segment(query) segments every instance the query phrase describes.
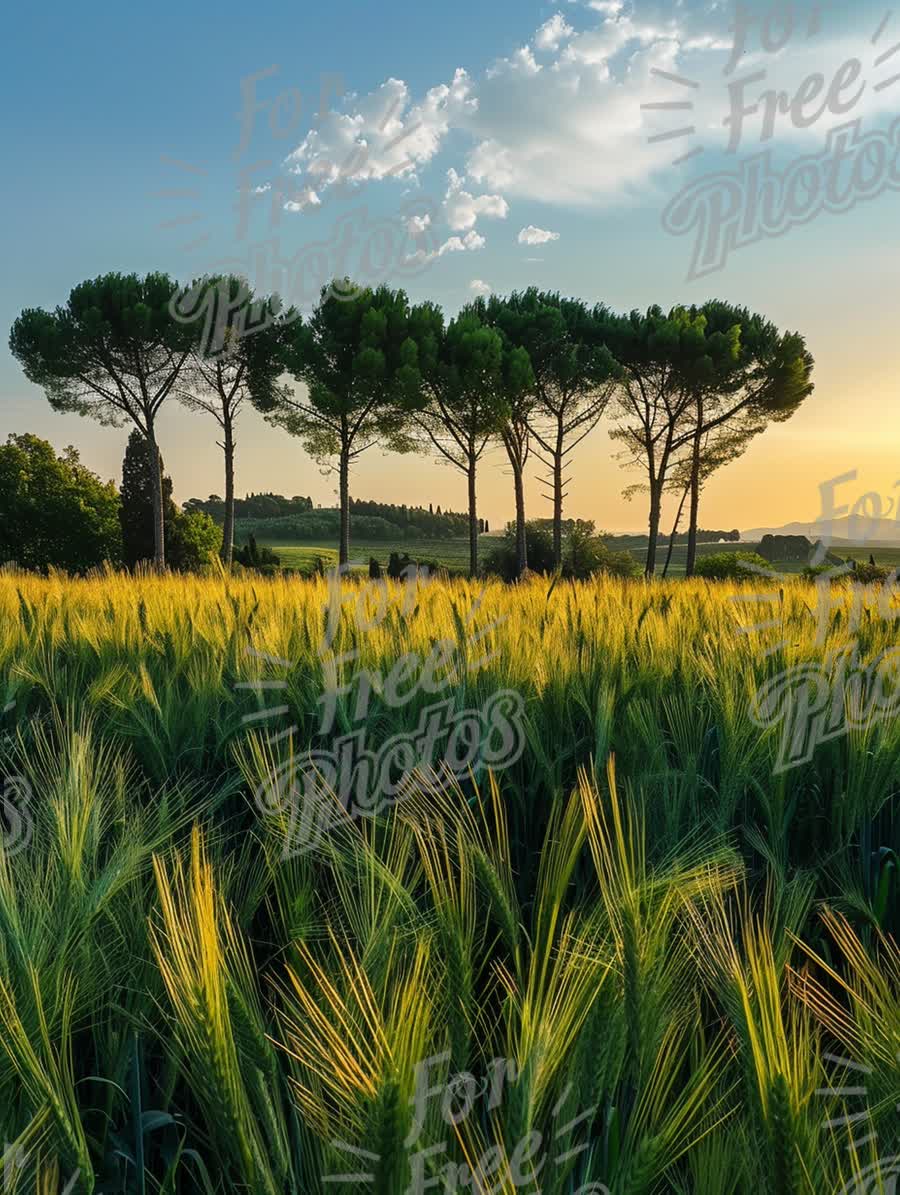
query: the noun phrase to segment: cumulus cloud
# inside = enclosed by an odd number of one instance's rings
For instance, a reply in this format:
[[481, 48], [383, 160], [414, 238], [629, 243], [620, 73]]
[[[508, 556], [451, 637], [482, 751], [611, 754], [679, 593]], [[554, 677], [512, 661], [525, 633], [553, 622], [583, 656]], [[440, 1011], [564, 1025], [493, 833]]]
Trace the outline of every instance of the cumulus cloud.
[[[401, 79], [391, 78], [363, 97], [349, 97], [307, 134], [288, 159], [288, 168], [303, 175], [303, 183], [316, 195], [343, 179], [358, 183], [399, 178], [415, 186], [440, 153], [453, 151], [451, 182], [443, 207], [449, 233], [473, 232], [480, 218], [504, 218], [517, 199], [575, 206], [610, 204], [644, 193], [657, 177], [667, 177], [671, 191], [684, 182], [681, 160], [693, 152], [701, 167], [727, 145], [728, 78], [722, 72], [732, 49], [729, 6], [720, 0], [694, 5], [678, 0], [570, 0], [514, 51], [475, 76], [460, 67], [450, 79], [415, 97]], [[764, 69], [770, 73], [764, 85], [794, 93], [805, 75], [820, 70], [829, 82], [840, 64], [855, 55], [865, 62], [867, 86], [857, 109], [838, 118], [826, 113], [808, 129], [796, 130], [789, 117], [781, 116], [771, 145], [788, 139], [822, 142], [827, 124], [895, 107], [894, 93], [886, 88], [878, 93], [872, 85], [897, 70], [890, 61], [876, 72], [871, 28], [860, 23], [856, 39], [826, 24], [815, 39], [798, 30], [786, 54], [763, 54], [756, 37], [741, 64], [741, 72]], [[742, 155], [760, 149], [761, 117], [750, 119]]]
[[464, 237], [455, 236], [446, 241], [437, 251], [437, 257], [442, 256], [449, 252], [455, 252], [476, 251], [482, 249], [486, 243], [486, 239], [473, 230]]
[[319, 191], [340, 181], [355, 183], [397, 177], [413, 176], [434, 158], [450, 128], [461, 125], [477, 106], [470, 79], [464, 70], [458, 70], [451, 83], [432, 87], [419, 103], [413, 103], [407, 83], [392, 77], [365, 97], [355, 99], [354, 110], [349, 112], [329, 111], [286, 159], [286, 167], [295, 173], [308, 176], [311, 186]]
[[452, 168], [448, 172], [448, 188], [444, 202], [444, 210], [448, 226], [455, 231], [462, 231], [474, 228], [479, 216], [503, 219], [507, 217], [509, 209], [507, 202], [502, 196], [494, 194], [484, 194], [476, 197], [464, 188], [465, 179]]
[[421, 248], [414, 253], [407, 255], [403, 264], [423, 265], [452, 253], [474, 252], [483, 249], [487, 242], [483, 236], [472, 230], [462, 237], [458, 236], [451, 237], [442, 243], [438, 249], [429, 252]]
[[541, 229], [533, 225], [530, 225], [520, 230], [518, 237], [518, 243], [533, 246], [559, 240], [561, 234], [546, 230]]
[[492, 287], [486, 281], [479, 279], [473, 279], [470, 283], [470, 289], [476, 296], [486, 296], [492, 293]]
[[284, 204], [284, 210], [291, 212], [300, 212], [312, 207], [316, 207], [321, 205], [321, 199], [315, 190], [307, 187], [298, 187], [292, 194], [292, 198], [288, 199]]
[[538, 50], [556, 50], [562, 42], [571, 37], [574, 32], [574, 28], [567, 23], [561, 13], [557, 13], [540, 28], [535, 35], [535, 45]]

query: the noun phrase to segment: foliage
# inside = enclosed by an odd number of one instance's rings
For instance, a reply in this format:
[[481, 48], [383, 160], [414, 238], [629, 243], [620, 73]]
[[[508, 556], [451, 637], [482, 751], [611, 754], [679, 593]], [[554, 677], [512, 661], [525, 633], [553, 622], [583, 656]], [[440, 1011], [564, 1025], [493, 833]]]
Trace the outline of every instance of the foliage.
[[806, 537], [801, 535], [781, 535], [765, 534], [758, 546], [758, 554], [769, 562], [798, 561], [808, 561], [812, 555], [814, 546], [812, 542]]
[[[812, 391], [813, 360], [800, 334], [780, 331], [760, 314], [720, 301], [619, 315], [602, 305], [534, 289], [472, 301], [449, 324], [435, 302], [412, 305], [403, 290], [359, 288], [346, 278], [330, 283], [306, 324], [275, 297], [257, 299], [238, 276], [205, 277], [183, 289], [166, 276], [107, 274], [74, 288], [64, 309], [23, 311], [10, 332], [11, 350], [56, 409], [94, 415], [103, 422], [130, 422], [153, 445], [161, 404], [170, 395], [218, 420], [225, 460], [225, 496], [188, 502], [223, 524], [222, 559], [231, 562], [235, 517], [243, 519], [240, 535], [317, 540], [328, 534], [329, 515], [313, 510], [309, 499], [263, 495], [235, 500], [235, 420], [248, 395], [267, 419], [299, 437], [315, 460], [338, 473], [338, 553], [341, 564], [350, 563], [351, 467], [373, 445], [404, 453], [427, 441], [447, 463], [466, 473], [470, 574], [478, 572], [478, 536], [488, 525], [477, 513], [477, 467], [494, 440], [505, 449], [514, 484], [517, 577], [528, 567], [524, 473], [533, 456], [550, 469], [554, 562], [560, 568], [569, 456], [611, 405], [625, 465], [642, 467], [647, 481], [628, 487], [627, 496], [646, 489], [650, 498], [645, 572], [654, 575], [663, 497], [673, 490], [681, 494], [669, 555], [687, 502], [687, 573], [694, 571], [701, 490], [715, 472], [740, 456], [769, 423], [788, 419]], [[458, 517], [410, 508], [368, 503], [355, 514], [402, 526], [406, 538], [459, 534]], [[154, 562], [165, 564], [165, 514], [172, 511], [155, 469], [152, 473]], [[396, 539], [385, 527], [359, 525], [362, 538]], [[300, 389], [281, 383], [287, 373]]]
[[756, 552], [739, 551], [709, 554], [700, 558], [696, 565], [696, 576], [710, 580], [744, 580], [756, 573], [771, 574], [770, 562]]
[[144, 438], [134, 429], [129, 438], [124, 459], [119, 516], [121, 527], [123, 561], [129, 569], [152, 559], [154, 549], [152, 507], [152, 456], [157, 455], [161, 474], [166, 534], [166, 557], [170, 567], [182, 571], [190, 571], [209, 565], [218, 553], [222, 540], [221, 531], [206, 513], [196, 510], [186, 514], [179, 510], [172, 498], [172, 480], [165, 475], [161, 456], [152, 449]]
[[[243, 498], [235, 498], [235, 518], [240, 519], [267, 519], [307, 513], [314, 511], [314, 504], [311, 498], [301, 496], [287, 497], [270, 493], [252, 493]], [[207, 499], [191, 498], [183, 503], [183, 509], [187, 512], [199, 510], [209, 514], [218, 523], [224, 523], [225, 515], [225, 502], [219, 495], [210, 495]]]
[[577, 520], [568, 530], [563, 540], [562, 575], [570, 579], [585, 580], [600, 573], [621, 577], [633, 577], [639, 572], [639, 567], [628, 551], [612, 551], [595, 532], [594, 522]]
[[44, 570], [50, 567], [81, 573], [107, 562], [115, 565], [121, 562], [122, 546], [119, 524], [119, 498], [113, 482], [104, 483], [81, 463], [76, 449], [70, 447], [59, 457], [49, 443], [32, 435], [10, 435], [6, 444], [0, 447], [0, 562], [15, 562], [20, 568]]
[[[466, 517], [448, 513], [431, 515], [427, 512], [408, 508], [405, 518], [399, 509], [372, 502], [355, 502], [350, 500], [351, 526], [356, 540], [390, 542], [425, 539], [439, 541], [457, 538], [466, 532]], [[266, 518], [244, 518], [237, 521], [239, 535], [255, 534], [271, 540], [300, 541], [336, 540], [339, 534], [340, 514], [338, 508], [319, 508], [314, 511], [286, 517]], [[364, 512], [381, 509], [385, 515]]]
[[[436, 560], [413, 559], [406, 553], [391, 552], [386, 569], [386, 575], [393, 579], [410, 578], [421, 572], [426, 576], [436, 576], [443, 571], [441, 565]], [[372, 563], [370, 559], [369, 576], [373, 575]]]
[[[135, 428], [129, 436], [123, 461], [120, 514], [124, 564], [131, 569], [154, 558], [154, 536], [152, 510], [152, 461], [154, 453], [143, 436]], [[170, 548], [178, 511], [172, 496], [173, 485], [171, 478], [165, 476], [163, 463], [159, 457], [166, 531]]]
[[214, 419], [223, 437], [225, 496], [223, 507], [222, 559], [229, 566], [233, 559], [235, 504], [234, 493], [235, 427], [245, 401], [252, 393], [260, 405], [270, 405], [275, 401], [281, 370], [282, 350], [293, 313], [280, 313], [281, 300], [256, 297], [244, 279], [236, 276], [208, 276], [194, 283], [189, 292], [194, 306], [203, 314], [205, 326], [175, 384], [175, 393], [180, 402], [190, 410], [207, 414]]
[[[78, 284], [71, 292], [66, 305], [51, 312], [27, 308], [16, 320], [10, 333], [10, 347], [29, 380], [42, 387], [53, 409], [90, 416], [107, 425], [131, 424], [154, 445], [157, 418], [196, 342], [197, 327], [173, 315], [172, 305], [177, 285], [164, 273], [152, 273], [144, 277], [111, 273]], [[157, 483], [154, 488], [154, 555], [157, 565], [165, 564], [163, 500]]]
[[520, 296], [516, 294], [505, 298], [496, 295], [475, 300], [467, 309], [483, 325], [495, 330], [500, 336], [501, 356], [497, 389], [498, 400], [502, 403], [503, 418], [498, 436], [505, 450], [513, 478], [515, 505], [516, 548], [516, 577], [520, 577], [529, 566], [524, 487], [525, 469], [532, 451], [533, 419], [538, 401], [532, 364], [528, 351], [522, 344], [521, 329], [531, 316], [520, 311]]
[[299, 393], [283, 387], [277, 395], [253, 393], [253, 401], [269, 420], [301, 438], [307, 451], [319, 461], [337, 460], [341, 521], [339, 553], [341, 564], [349, 561], [349, 476], [352, 463], [377, 441], [401, 452], [411, 446], [405, 435], [412, 411], [422, 405], [422, 369], [431, 344], [421, 313], [411, 308], [406, 293], [385, 287], [358, 289], [347, 279], [322, 289], [319, 303], [305, 325], [297, 318], [286, 331], [281, 363], [304, 389]]
[[219, 555], [222, 545], [222, 531], [207, 514], [200, 512], [185, 514], [179, 511], [174, 522], [167, 559], [170, 567], [179, 571], [197, 571], [213, 564]]
[[468, 504], [469, 572], [473, 577], [478, 571], [478, 536], [481, 524], [477, 512], [477, 472], [479, 463], [492, 442], [501, 438], [511, 415], [509, 387], [505, 383], [505, 351], [503, 338], [497, 328], [489, 327], [476, 307], [465, 308], [446, 328], [440, 308], [427, 304], [418, 309], [419, 326], [428, 329], [428, 351], [424, 356], [423, 384], [429, 403], [417, 414], [416, 422], [442, 461], [463, 473], [467, 480]]
[[67, 304], [51, 313], [40, 309], [26, 309], [13, 324], [9, 345], [29, 380], [44, 388], [53, 409], [95, 416], [102, 423], [119, 426], [123, 420], [131, 421], [146, 435], [193, 343], [190, 328], [173, 317], [169, 308], [177, 285], [165, 274], [152, 273], [144, 277], [112, 273], [79, 284], [71, 291]]
[[856, 560], [852, 561], [852, 580], [863, 584], [882, 583], [886, 581], [891, 574], [890, 570], [883, 566], [877, 564], [873, 559], [867, 562]]
[[[641, 534], [622, 534], [603, 532], [602, 537], [609, 545], [621, 549], [635, 550], [640, 549], [646, 549], [648, 545], [648, 536]], [[741, 530], [733, 529], [728, 531], [720, 530], [706, 530], [698, 527], [696, 537], [698, 544], [713, 544], [721, 542], [741, 542]], [[685, 544], [688, 539], [688, 532], [677, 532], [673, 541], [677, 544]]]
[[591, 310], [585, 302], [532, 287], [501, 301], [495, 299], [484, 304], [486, 316], [501, 332], [505, 342], [527, 355], [531, 374], [527, 384], [530, 400], [524, 409], [536, 456], [550, 472], [543, 480], [551, 488], [548, 497], [553, 503], [554, 563], [561, 565], [563, 508], [567, 469], [573, 451], [600, 421], [623, 374], [604, 341], [605, 321], [603, 309]]
[[666, 313], [657, 305], [622, 318], [603, 307], [595, 309], [603, 340], [625, 372], [617, 397], [617, 426], [612, 435], [623, 444], [624, 465], [642, 469], [650, 500], [646, 573], [653, 575], [662, 498], [674, 469], [694, 490], [693, 519], [697, 517], [699, 489], [712, 471], [743, 453], [749, 439], [759, 433], [768, 422], [788, 419], [812, 390], [813, 361], [799, 333], [782, 333], [768, 321], [746, 309], [715, 301], [699, 307], [676, 306]]
[[265, 545], [259, 546], [256, 541], [255, 536], [251, 533], [245, 546], [236, 548], [234, 552], [234, 561], [242, 566], [266, 573], [269, 573], [279, 568], [281, 562], [278, 555]]
[[[639, 569], [629, 551], [611, 551], [600, 537], [596, 536], [594, 522], [576, 520], [565, 529], [561, 575], [570, 579], [584, 580], [599, 573], [622, 577], [633, 577]], [[528, 522], [526, 526], [529, 571], [545, 574], [555, 571], [556, 567], [552, 535], [546, 520]], [[516, 534], [514, 525], [509, 524], [503, 538], [487, 554], [484, 564], [485, 572], [495, 574], [508, 581], [516, 579]]]
[[[515, 581], [520, 573], [518, 550], [517, 524], [508, 523], [502, 539], [493, 541], [493, 545], [483, 558], [483, 571], [487, 574], [494, 574], [507, 581]], [[554, 571], [554, 559], [552, 533], [534, 521], [528, 521], [524, 527], [528, 567], [531, 572], [544, 574]]]

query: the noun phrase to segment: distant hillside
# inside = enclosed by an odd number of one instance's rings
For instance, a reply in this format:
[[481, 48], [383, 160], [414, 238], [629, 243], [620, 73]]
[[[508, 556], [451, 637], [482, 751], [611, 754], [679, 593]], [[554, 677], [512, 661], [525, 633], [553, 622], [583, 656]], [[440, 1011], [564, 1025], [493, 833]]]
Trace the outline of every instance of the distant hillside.
[[[337, 508], [314, 508], [311, 499], [300, 497], [289, 498], [273, 494], [257, 494], [236, 500], [236, 540], [242, 543], [251, 533], [259, 540], [284, 542], [307, 541], [312, 542], [337, 537], [339, 533], [339, 512]], [[351, 531], [358, 539], [390, 542], [408, 540], [449, 540], [468, 536], [468, 515], [456, 512], [442, 511], [440, 505], [425, 507], [389, 504], [350, 498]], [[205, 500], [191, 499], [183, 505], [186, 511], [204, 511], [220, 524], [224, 522], [225, 504], [219, 496], [214, 495]], [[487, 520], [479, 519], [479, 533], [489, 532]]]
[[[600, 536], [608, 546], [617, 550], [627, 550], [638, 551], [647, 549], [649, 541], [646, 533], [613, 533], [601, 531]], [[697, 532], [697, 544], [739, 543], [742, 539], [742, 534], [737, 529], [729, 530], [708, 530], [700, 528]], [[686, 545], [688, 541], [688, 532], [677, 533], [674, 541], [676, 545]], [[662, 535], [660, 542], [667, 546], [669, 540], [669, 535]]]
[[843, 518], [833, 520], [830, 529], [821, 520], [807, 523], [793, 522], [777, 527], [752, 528], [742, 532], [742, 540], [746, 542], [759, 542], [765, 535], [786, 536], [802, 535], [813, 541], [826, 537], [834, 547], [848, 547], [865, 543], [874, 546], [900, 546], [900, 524], [892, 519], [868, 520]]

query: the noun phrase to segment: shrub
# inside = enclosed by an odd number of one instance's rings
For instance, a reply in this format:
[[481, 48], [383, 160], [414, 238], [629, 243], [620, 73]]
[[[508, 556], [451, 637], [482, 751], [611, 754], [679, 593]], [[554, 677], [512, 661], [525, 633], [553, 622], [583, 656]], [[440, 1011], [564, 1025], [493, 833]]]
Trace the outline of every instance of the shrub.
[[442, 567], [438, 561], [430, 560], [413, 560], [407, 552], [402, 555], [396, 552], [391, 552], [387, 568], [387, 576], [393, 579], [402, 579], [410, 576], [410, 570], [423, 571], [432, 576], [438, 575], [442, 571]]
[[[528, 567], [531, 572], [540, 573], [552, 572], [554, 568], [552, 534], [537, 522], [527, 522], [526, 527], [526, 540]], [[484, 558], [483, 568], [485, 572], [496, 574], [508, 581], [514, 581], [517, 575], [516, 564], [516, 532], [514, 524], [508, 524], [503, 537], [497, 544]]]
[[[563, 545], [562, 576], [573, 579], [585, 579], [601, 573], [622, 577], [630, 577], [637, 574], [639, 567], [629, 552], [613, 552], [595, 533], [593, 522], [577, 520], [568, 527]], [[526, 541], [529, 572], [547, 574], [555, 571], [552, 534], [541, 520], [526, 523]], [[484, 571], [496, 574], [509, 581], [516, 579], [516, 542], [515, 525], [509, 524], [502, 540], [484, 557]]]
[[49, 443], [33, 435], [10, 435], [7, 444], [0, 446], [0, 562], [16, 562], [21, 568], [42, 570], [53, 567], [81, 573], [107, 562], [118, 564], [122, 557], [122, 537], [119, 522], [120, 499], [112, 483], [105, 484], [81, 463], [75, 448], [67, 448], [59, 457]]
[[889, 569], [875, 563], [871, 557], [869, 562], [857, 561], [852, 562], [852, 573], [848, 574], [853, 581], [861, 584], [884, 583], [892, 573]]
[[267, 574], [271, 574], [278, 570], [281, 558], [268, 547], [264, 545], [260, 547], [256, 541], [255, 536], [251, 534], [246, 545], [242, 547], [235, 548], [233, 557], [235, 562], [245, 567]]
[[695, 572], [698, 577], [713, 580], [739, 580], [750, 579], [762, 569], [767, 575], [772, 571], [768, 561], [755, 552], [723, 552], [702, 557], [697, 560]]
[[563, 547], [562, 573], [565, 577], [582, 580], [600, 573], [621, 577], [635, 576], [641, 569], [628, 551], [613, 551], [595, 533], [595, 524], [591, 521], [576, 520], [567, 533]]
[[220, 554], [222, 543], [222, 530], [207, 513], [197, 511], [187, 515], [177, 510], [167, 529], [167, 563], [176, 571], [196, 571], [212, 564]]
[[[887, 567], [876, 564], [873, 558], [866, 562], [851, 560], [846, 561], [829, 556], [826, 563], [815, 566], [809, 566], [803, 570], [803, 576], [810, 580], [831, 574], [834, 581], [848, 581], [855, 584], [883, 584], [893, 575]], [[839, 573], [842, 565], [845, 571]]]

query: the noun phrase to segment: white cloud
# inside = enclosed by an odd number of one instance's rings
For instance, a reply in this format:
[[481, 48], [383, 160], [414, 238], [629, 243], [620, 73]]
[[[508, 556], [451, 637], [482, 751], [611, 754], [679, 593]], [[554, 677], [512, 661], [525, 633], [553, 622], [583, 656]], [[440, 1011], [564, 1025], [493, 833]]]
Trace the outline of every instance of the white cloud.
[[463, 237], [455, 236], [446, 241], [437, 251], [436, 255], [440, 257], [449, 252], [478, 251], [486, 245], [486, 238], [472, 230]]
[[420, 249], [404, 258], [404, 264], [412, 264], [421, 265], [443, 257], [448, 254], [479, 251], [487, 244], [486, 239], [473, 230], [462, 237], [454, 236], [442, 243], [438, 249], [430, 252]]
[[448, 173], [448, 188], [444, 202], [444, 210], [449, 227], [455, 231], [462, 231], [474, 228], [479, 216], [502, 219], [507, 217], [509, 210], [506, 200], [501, 195], [489, 194], [474, 196], [464, 188], [464, 178], [451, 168]]
[[559, 240], [561, 234], [546, 230], [541, 229], [533, 225], [529, 225], [521, 230], [518, 235], [518, 244], [525, 244], [533, 246]]
[[391, 78], [365, 97], [357, 99], [352, 112], [329, 111], [284, 162], [292, 172], [309, 176], [313, 188], [320, 190], [339, 181], [357, 182], [412, 176], [433, 159], [450, 127], [459, 126], [477, 106], [470, 79], [464, 70], [458, 70], [450, 84], [432, 87], [418, 104], [412, 104], [408, 87], [403, 81]]
[[478, 106], [466, 123], [476, 142], [466, 158], [467, 175], [477, 184], [516, 197], [570, 205], [596, 204], [620, 198], [646, 183], [648, 177], [675, 157], [670, 145], [649, 147], [641, 103], [659, 99], [661, 87], [651, 69], [674, 70], [679, 43], [626, 17], [607, 17], [595, 28], [573, 35], [551, 64], [528, 73], [519, 55], [498, 61], [478, 86]]
[[407, 227], [409, 232], [414, 238], [422, 235], [431, 224], [431, 216], [427, 213], [421, 216], [414, 216], [409, 219], [407, 223]]
[[310, 207], [316, 207], [321, 205], [321, 200], [317, 192], [307, 187], [299, 187], [292, 193], [293, 197], [284, 203], [284, 210], [291, 212], [301, 212]]
[[540, 50], [556, 50], [562, 41], [567, 40], [574, 32], [574, 28], [567, 23], [561, 13], [557, 13], [552, 17], [537, 31], [535, 38], [535, 47]]
[[[358, 182], [400, 177], [415, 185], [440, 152], [453, 148], [451, 183], [444, 204], [450, 233], [472, 232], [480, 218], [504, 218], [517, 199], [572, 206], [610, 204], [644, 194], [659, 176], [671, 194], [686, 181], [685, 168], [672, 163], [701, 146], [708, 153], [695, 159], [700, 168], [727, 145], [728, 83], [736, 77], [722, 73], [731, 51], [729, 6], [721, 0], [692, 5], [680, 0], [583, 0], [563, 6], [514, 52], [496, 60], [477, 77], [459, 68], [449, 83], [433, 87], [420, 98], [412, 96], [406, 83], [392, 77], [364, 97], [349, 97], [340, 112], [330, 112], [290, 155], [287, 163], [316, 195], [342, 178]], [[817, 70], [830, 82], [839, 64], [856, 55], [864, 62], [866, 88], [858, 107], [837, 118], [828, 113], [806, 130], [796, 130], [789, 116], [779, 115], [775, 139], [760, 143], [761, 114], [747, 118], [747, 141], [739, 148], [742, 155], [790, 140], [822, 143], [827, 126], [875, 111], [888, 112], [896, 102], [890, 89], [876, 93], [873, 84], [897, 69], [892, 62], [875, 71], [871, 39], [873, 28], [858, 22], [858, 36], [838, 35], [827, 22], [818, 38], [806, 38], [798, 31], [784, 54], [761, 54], [756, 39], [740, 67], [769, 71], [764, 86], [795, 93], [802, 78]], [[649, 139], [681, 127], [695, 130], [681, 137], [651, 143]], [[698, 84], [690, 88], [659, 76], [663, 71]], [[694, 105], [684, 110], [642, 107], [680, 102]], [[750, 104], [760, 98], [748, 89]]]
[[470, 290], [475, 294], [479, 296], [486, 296], [492, 293], [492, 287], [486, 281], [479, 279], [475, 279], [470, 282]]

